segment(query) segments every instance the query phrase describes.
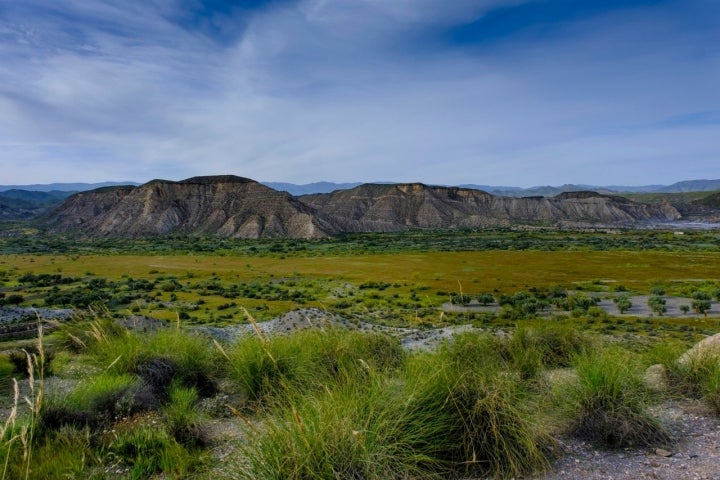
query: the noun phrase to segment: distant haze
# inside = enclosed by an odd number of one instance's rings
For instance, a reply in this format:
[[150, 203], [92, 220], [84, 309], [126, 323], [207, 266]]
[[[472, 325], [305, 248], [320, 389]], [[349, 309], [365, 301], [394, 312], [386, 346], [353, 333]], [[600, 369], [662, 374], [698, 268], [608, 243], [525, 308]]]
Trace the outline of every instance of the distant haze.
[[[471, 184], [455, 185], [460, 187], [481, 190], [497, 195], [516, 196], [553, 196], [563, 192], [590, 190], [609, 193], [629, 192], [646, 193], [654, 192], [665, 193], [671, 193], [720, 190], [720, 179], [714, 180], [696, 180], [677, 182], [670, 185], [612, 186], [588, 185], [576, 185], [568, 184], [557, 186], [538, 186], [526, 188], [511, 186], [498, 186]], [[0, 192], [6, 192], [10, 190], [17, 190], [43, 192], [70, 192], [85, 191], [103, 187], [125, 185], [140, 185], [132, 182], [103, 182], [94, 184], [82, 183], [64, 183], [21, 185], [0, 185]], [[337, 183], [322, 181], [306, 184], [296, 184], [280, 182], [260, 182], [274, 190], [285, 191], [293, 195], [303, 195], [319, 193], [328, 193], [338, 190], [352, 189], [363, 182]], [[399, 182], [371, 182], [369, 183], [390, 184]]]
[[0, 183], [20, 185], [62, 182], [145, 181], [155, 178], [178, 180], [198, 175], [225, 174], [297, 184], [326, 180], [334, 183], [369, 182], [379, 179], [447, 185], [668, 185], [678, 180], [720, 177], [720, 2], [709, 0], [275, 0], [227, 2], [205, 0], [183, 1], [22, 0], [1, 2], [0, 17]]

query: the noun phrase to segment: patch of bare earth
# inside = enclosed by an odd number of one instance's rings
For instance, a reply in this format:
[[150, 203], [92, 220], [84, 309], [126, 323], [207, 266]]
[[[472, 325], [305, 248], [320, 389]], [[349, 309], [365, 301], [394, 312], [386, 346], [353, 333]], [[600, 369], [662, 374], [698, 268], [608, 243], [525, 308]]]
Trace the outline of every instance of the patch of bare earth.
[[663, 423], [676, 439], [676, 444], [661, 448], [608, 450], [597, 449], [589, 443], [569, 438], [560, 438], [564, 454], [553, 463], [553, 471], [547, 474], [531, 477], [536, 480], [557, 480], [562, 479], [585, 480], [607, 480], [644, 479], [663, 480], [720, 479], [720, 418], [712, 415], [702, 404], [692, 400], [666, 401], [651, 408], [651, 413]]

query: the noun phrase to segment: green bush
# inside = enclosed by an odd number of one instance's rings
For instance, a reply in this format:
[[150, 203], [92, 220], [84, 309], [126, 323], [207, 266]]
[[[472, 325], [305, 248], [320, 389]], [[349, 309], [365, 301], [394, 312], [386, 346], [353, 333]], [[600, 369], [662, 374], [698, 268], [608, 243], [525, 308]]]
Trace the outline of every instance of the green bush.
[[110, 447], [111, 452], [131, 466], [130, 478], [137, 479], [148, 478], [155, 474], [162, 473], [173, 478], [185, 478], [197, 463], [197, 457], [172, 438], [164, 429], [157, 426], [141, 425], [120, 433]]
[[202, 427], [202, 417], [197, 410], [198, 394], [194, 388], [186, 388], [176, 383], [172, 385], [169, 390], [169, 400], [163, 409], [164, 418], [170, 434], [181, 444], [190, 447], [204, 446], [207, 441], [206, 435]]
[[635, 367], [635, 362], [624, 352], [617, 350], [605, 350], [600, 352], [591, 352], [578, 356], [575, 363], [578, 379], [562, 389], [560, 401], [567, 404], [571, 410], [571, 431], [574, 435], [606, 447], [648, 446], [668, 443], [672, 440], [669, 434], [656, 419], [652, 418], [645, 410], [647, 398], [641, 377]]
[[348, 478], [378, 479], [391, 478], [442, 478], [476, 474], [507, 477], [544, 469], [547, 465], [547, 452], [554, 442], [537, 430], [523, 406], [523, 395], [516, 377], [496, 371], [479, 375], [468, 374], [441, 352], [413, 356], [405, 368], [393, 375], [372, 370], [364, 380], [329, 382], [325, 388], [308, 393], [288, 392], [290, 398], [284, 403], [273, 403], [270, 408], [271, 415], [261, 429], [248, 428], [248, 441], [243, 443], [243, 452], [248, 461], [244, 475], [249, 478], [265, 479]]
[[720, 414], [720, 355], [710, 353], [690, 355], [683, 358], [679, 355], [681, 348], [673, 349], [666, 348], [661, 351], [661, 362], [664, 368], [669, 389], [673, 395], [702, 399], [712, 408], [715, 413]]
[[367, 375], [367, 371], [387, 371], [398, 367], [402, 364], [404, 353], [397, 341], [385, 335], [373, 332], [350, 331], [338, 329], [319, 330], [309, 329], [286, 336], [277, 336], [268, 340], [256, 336], [243, 339], [228, 348], [227, 375], [239, 384], [250, 401], [257, 402], [290, 389], [306, 390], [323, 387], [327, 382]]

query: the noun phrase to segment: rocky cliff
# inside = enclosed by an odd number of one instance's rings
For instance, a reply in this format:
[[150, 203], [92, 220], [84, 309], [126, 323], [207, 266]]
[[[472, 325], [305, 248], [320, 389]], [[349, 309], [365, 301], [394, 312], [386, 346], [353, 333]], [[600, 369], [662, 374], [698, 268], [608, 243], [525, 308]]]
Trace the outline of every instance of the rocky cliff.
[[653, 221], [659, 222], [680, 219], [680, 213], [669, 205], [649, 205], [635, 203], [621, 197], [603, 195], [593, 192], [579, 192], [563, 193], [555, 197], [530, 197], [520, 198], [495, 196], [479, 190], [450, 187], [435, 187], [418, 184], [376, 185], [366, 184], [353, 189], [299, 197], [304, 202], [327, 215], [341, 231], [361, 232], [368, 231], [393, 231], [411, 228], [477, 228], [522, 223], [545, 224], [572, 223], [619, 225]]
[[155, 180], [138, 187], [111, 187], [75, 194], [49, 216], [47, 222], [52, 232], [77, 232], [90, 235], [132, 237], [157, 235], [175, 233], [197, 235], [216, 235], [228, 237], [251, 238], [277, 237], [314, 238], [326, 236], [334, 230], [310, 207], [288, 194], [270, 189], [253, 180], [231, 176], [197, 177], [178, 182]]
[[641, 222], [659, 222], [680, 219], [680, 213], [669, 204], [653, 205], [636, 203], [623, 198], [590, 192], [564, 193], [552, 198], [538, 197], [517, 198], [494, 196], [483, 191], [453, 187], [435, 187], [422, 184], [364, 184], [352, 189], [298, 197], [274, 190], [250, 179], [231, 176], [197, 177], [178, 182], [155, 180], [140, 186], [111, 187], [75, 194], [45, 219], [50, 231], [81, 233], [94, 236], [140, 237], [173, 233], [248, 238], [282, 237], [316, 238], [344, 232], [396, 231], [415, 228], [476, 228], [524, 223], [551, 225], [572, 224], [632, 225]]

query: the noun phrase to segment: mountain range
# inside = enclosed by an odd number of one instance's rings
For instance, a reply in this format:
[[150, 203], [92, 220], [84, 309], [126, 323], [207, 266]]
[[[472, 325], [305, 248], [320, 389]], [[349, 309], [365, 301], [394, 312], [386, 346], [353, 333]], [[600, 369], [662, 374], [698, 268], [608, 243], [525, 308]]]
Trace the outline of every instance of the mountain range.
[[[75, 193], [61, 190], [36, 190], [12, 189], [0, 192], [0, 220], [30, 221], [47, 231], [77, 233], [92, 236], [133, 237], [174, 233], [251, 238], [280, 237], [315, 238], [346, 232], [395, 231], [417, 228], [478, 228], [518, 224], [555, 225], [633, 225], [681, 220], [720, 222], [720, 193], [696, 192], [720, 186], [720, 180], [700, 180], [677, 183], [669, 186], [634, 187], [640, 191], [692, 192], [688, 193], [635, 193], [619, 195], [607, 188], [573, 185], [518, 190], [511, 187], [490, 187], [505, 193], [501, 195], [483, 190], [477, 185], [450, 187], [410, 183], [337, 184], [326, 182], [295, 186], [297, 191], [314, 193], [295, 195], [281, 189], [292, 190], [293, 184], [282, 184], [276, 189], [248, 178], [227, 175], [193, 178], [181, 181], [154, 180], [142, 185], [112, 185]], [[519, 196], [519, 192], [537, 194]], [[321, 194], [316, 190], [331, 190]]]
[[[169, 234], [204, 235], [244, 238], [288, 237], [293, 238], [320, 238], [348, 232], [386, 232], [413, 229], [439, 229], [480, 228], [521, 224], [556, 226], [626, 226], [680, 220], [684, 214], [668, 202], [639, 203], [620, 196], [587, 191], [565, 192], [552, 197], [536, 196], [518, 198], [493, 195], [481, 190], [456, 187], [431, 186], [419, 183], [397, 184], [363, 184], [352, 188], [325, 193], [296, 196], [269, 187], [251, 179], [228, 176], [196, 177], [181, 181], [154, 180], [143, 185], [107, 187], [71, 195], [59, 206], [42, 217], [39, 223], [47, 232], [80, 234], [95, 237], [139, 237]], [[708, 214], [717, 211], [712, 205], [701, 205]]]

